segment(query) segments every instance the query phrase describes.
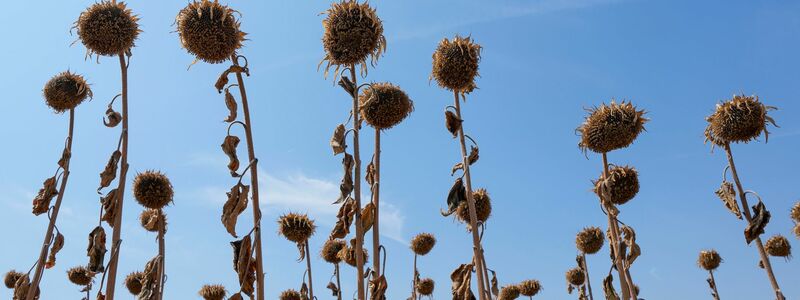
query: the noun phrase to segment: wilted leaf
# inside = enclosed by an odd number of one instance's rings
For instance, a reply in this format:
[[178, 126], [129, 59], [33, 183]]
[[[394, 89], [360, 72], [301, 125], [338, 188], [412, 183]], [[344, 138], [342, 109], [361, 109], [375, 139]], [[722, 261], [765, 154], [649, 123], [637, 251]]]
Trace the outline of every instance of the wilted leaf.
[[49, 269], [56, 265], [56, 256], [61, 249], [63, 248], [64, 244], [64, 235], [57, 231], [57, 234], [53, 241], [53, 243], [50, 248], [47, 261], [46, 260], [45, 267]]
[[354, 219], [355, 212], [356, 208], [354, 199], [348, 196], [347, 198], [341, 206], [337, 214], [337, 221], [331, 233], [330, 238], [333, 239], [340, 239], [345, 237], [349, 234], [351, 225]]
[[387, 281], [384, 275], [382, 275], [377, 278], [369, 281], [370, 289], [370, 295], [369, 300], [386, 300], [385, 294], [388, 287]]
[[58, 194], [58, 190], [56, 188], [56, 178], [55, 176], [45, 180], [42, 187], [33, 201], [33, 208], [32, 210], [33, 214], [37, 216], [47, 212], [49, 209], [51, 200]]
[[106, 246], [106, 235], [105, 231], [102, 226], [96, 226], [93, 230], [89, 235], [88, 239], [89, 243], [87, 249], [87, 255], [89, 259], [88, 269], [93, 272], [97, 273], [104, 272], [104, 257], [107, 251]]
[[109, 106], [105, 113], [106, 115], [104, 120], [103, 118], [103, 124], [107, 127], [112, 128], [117, 126], [122, 120], [122, 115], [118, 112], [114, 111], [112, 107], [109, 104]]
[[248, 295], [252, 295], [254, 290], [253, 284], [255, 281], [255, 259], [252, 258], [252, 247], [250, 235], [246, 235], [243, 239], [231, 243], [234, 249], [234, 269], [237, 273], [239, 282], [242, 287], [241, 291]]
[[97, 190], [99, 194], [99, 191], [103, 188], [109, 186], [112, 181], [116, 178], [118, 165], [122, 154], [119, 150], [115, 150], [112, 154], [107, 163], [104, 169], [100, 174], [100, 185]]
[[345, 136], [346, 130], [344, 124], [339, 124], [334, 131], [333, 135], [330, 141], [330, 145], [333, 149], [334, 155], [337, 155], [344, 152], [346, 148], [346, 143]]
[[338, 296], [340, 292], [339, 288], [337, 286], [334, 282], [329, 282], [326, 288], [330, 290], [332, 294], [332, 296]]
[[142, 285], [141, 291], [137, 296], [137, 300], [153, 300], [158, 299], [159, 294], [160, 290], [159, 283], [159, 271], [161, 268], [161, 256], [156, 256], [146, 263], [141, 281]]
[[363, 231], [364, 234], [370, 230], [373, 225], [375, 216], [375, 206], [373, 202], [369, 202], [364, 207], [361, 212], [361, 219]]
[[237, 136], [229, 135], [225, 137], [221, 147], [224, 153], [228, 156], [229, 160], [229, 164], [227, 165], [232, 177], [238, 177], [237, 171], [239, 167], [240, 163], [237, 154], [236, 150], [240, 140]]
[[499, 296], [499, 286], [498, 281], [496, 276], [496, 272], [493, 270], [488, 270], [492, 273], [491, 286], [491, 292], [495, 297]]
[[[475, 147], [476, 146], [471, 146], [471, 149], [468, 157], [468, 161], [470, 166], [477, 162], [479, 158], [479, 148]], [[463, 162], [460, 162], [455, 164], [451, 171], [451, 175], [452, 177], [455, 173], [455, 172], [459, 170], [463, 170], [464, 168]]]
[[463, 180], [461, 178], [457, 178], [454, 184], [451, 188], [448, 194], [447, 198], [448, 210], [440, 213], [444, 216], [448, 216], [455, 212], [459, 205], [462, 201], [466, 200], [466, 190], [463, 184]]
[[228, 198], [224, 205], [221, 220], [228, 233], [230, 233], [233, 237], [237, 237], [236, 228], [238, 217], [247, 207], [248, 203], [249, 186], [239, 183], [231, 188], [230, 192], [226, 192]]
[[309, 298], [309, 292], [308, 285], [304, 282], [303, 282], [300, 289], [301, 300], [308, 300]]
[[759, 236], [759, 235], [764, 234], [764, 230], [768, 223], [771, 217], [770, 212], [766, 208], [763, 202], [759, 201], [757, 204], [752, 207], [754, 215], [744, 232], [746, 239], [747, 244], [749, 244]]
[[67, 166], [71, 157], [71, 151], [66, 147], [65, 147], [62, 152], [62, 155], [57, 164], [62, 168], [67, 170]]
[[351, 97], [355, 97], [355, 90], [356, 88], [354, 83], [346, 76], [342, 76], [338, 83]]
[[237, 117], [238, 105], [234, 97], [227, 88], [225, 91], [225, 104], [227, 108], [229, 111], [229, 115], [224, 121], [229, 123], [235, 121]]
[[715, 193], [723, 202], [727, 209], [735, 215], [738, 219], [742, 219], [741, 211], [737, 202], [735, 198], [736, 194], [732, 183], [725, 181], [724, 180], [720, 187]]
[[218, 93], [222, 93], [222, 91], [225, 87], [228, 84], [229, 80], [228, 76], [230, 72], [230, 69], [229, 69], [222, 72], [215, 83], [215, 87], [218, 91]]
[[447, 130], [454, 136], [452, 137], [456, 137], [458, 132], [461, 128], [463, 120], [459, 119], [456, 115], [456, 114], [451, 111], [447, 110], [449, 111], [445, 111], [445, 117], [446, 123], [445, 123]]
[[366, 181], [370, 186], [371, 191], [374, 192], [373, 188], [375, 183], [375, 175], [376, 169], [375, 170], [374, 158], [368, 165], [366, 169], [365, 179]]
[[117, 197], [117, 189], [115, 188], [108, 192], [106, 196], [100, 198], [100, 200], [103, 210], [101, 217], [101, 221], [105, 221], [113, 228], [116, 209]]
[[603, 281], [603, 288], [605, 295], [605, 299], [608, 300], [620, 300], [620, 296], [617, 294], [613, 285], [613, 276], [610, 272], [609, 274]]
[[237, 294], [233, 294], [230, 298], [227, 299], [230, 300], [243, 300], [243, 298], [241, 294], [242, 293], [235, 293]]
[[[18, 278], [14, 285], [13, 300], [22, 300], [26, 299], [26, 297], [31, 285], [29, 275], [23, 275]], [[39, 291], [37, 288], [36, 296], [38, 296], [34, 298], [38, 298]]]
[[451, 274], [452, 285], [451, 289], [453, 297], [453, 300], [466, 300], [475, 299], [474, 295], [471, 290], [471, 273], [473, 268], [473, 264], [462, 264], [454, 270]]
[[352, 155], [345, 153], [342, 163], [343, 164], [344, 174], [342, 179], [340, 183], [340, 195], [338, 199], [333, 203], [335, 204], [342, 203], [352, 192], [354, 187], [353, 182], [353, 167], [354, 161]]

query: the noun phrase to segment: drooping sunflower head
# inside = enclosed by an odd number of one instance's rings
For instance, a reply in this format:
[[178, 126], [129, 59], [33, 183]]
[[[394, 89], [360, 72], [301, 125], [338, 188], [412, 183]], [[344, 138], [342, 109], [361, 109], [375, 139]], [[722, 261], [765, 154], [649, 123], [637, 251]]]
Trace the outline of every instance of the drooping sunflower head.
[[595, 183], [594, 192], [605, 200], [609, 201], [617, 205], [621, 205], [626, 203], [635, 197], [638, 192], [640, 187], [638, 177], [638, 173], [634, 168], [627, 166], [615, 166], [609, 170], [607, 178], [602, 176]]
[[411, 241], [411, 248], [413, 252], [417, 255], [423, 256], [429, 253], [432, 249], [436, 243], [436, 239], [432, 234], [428, 233], [420, 233], [414, 237]]
[[423, 296], [431, 296], [435, 288], [435, 282], [430, 278], [423, 278], [418, 281], [415, 288], [416, 288], [417, 292], [418, 293]]
[[578, 267], [576, 267], [571, 269], [566, 272], [566, 276], [567, 282], [575, 286], [579, 286], [583, 284], [585, 280], [585, 275], [582, 269]]
[[223, 285], [214, 284], [214, 285], [207, 284], [203, 285], [198, 294], [206, 300], [224, 300], [227, 293]]
[[170, 180], [162, 173], [158, 171], [149, 170], [142, 173], [137, 174], [133, 183], [133, 188], [134, 196], [138, 203], [147, 208], [152, 209], [160, 209], [172, 202], [174, 193]]
[[361, 110], [361, 114], [366, 122], [374, 128], [384, 130], [391, 128], [403, 121], [414, 109], [413, 102], [404, 91], [397, 86], [387, 82], [383, 83], [375, 83], [363, 91], [359, 97]]
[[279, 300], [302, 300], [301, 295], [298, 291], [291, 289], [289, 289], [282, 292], [279, 297]]
[[600, 228], [596, 227], [586, 227], [576, 235], [576, 240], [575, 242], [578, 249], [582, 252], [586, 254], [594, 254], [598, 252], [602, 247], [604, 243], [605, 238], [603, 232]]
[[320, 255], [326, 262], [333, 264], [339, 264], [343, 259], [339, 257], [339, 252], [347, 246], [345, 241], [340, 239], [332, 239], [334, 240], [329, 240], [325, 242], [322, 248]]
[[176, 18], [176, 24], [182, 46], [192, 55], [205, 62], [214, 64], [221, 63], [232, 58], [236, 51], [242, 47], [246, 34], [240, 30], [240, 23], [234, 14], [239, 13], [226, 5], [220, 4], [218, 0], [194, 0], [180, 11]]
[[[480, 188], [473, 192], [473, 198], [475, 205], [475, 210], [478, 223], [485, 223], [491, 215], [492, 209], [492, 205], [491, 200], [486, 189]], [[457, 208], [456, 213], [458, 219], [466, 224], [469, 230], [471, 230], [470, 219], [470, 215], [468, 203], [466, 201], [462, 201]]]
[[791, 211], [790, 217], [797, 223], [800, 223], [800, 202], [796, 202], [798, 203], [795, 203]]
[[755, 139], [763, 132], [768, 140], [769, 133], [766, 128], [768, 122], [775, 125], [774, 119], [767, 115], [768, 111], [776, 109], [775, 107], [765, 105], [759, 101], [757, 96], [734, 95], [732, 99], [728, 100], [717, 105], [714, 113], [706, 118], [709, 123], [705, 130], [705, 136], [707, 141], [719, 146], [723, 146], [729, 143], [737, 143], [742, 142], [746, 143]]
[[765, 244], [765, 249], [768, 254], [772, 256], [779, 257], [791, 257], [791, 246], [787, 238], [781, 235], [775, 235], [767, 240]]
[[124, 281], [125, 286], [132, 295], [137, 295], [142, 291], [144, 277], [144, 273], [136, 271], [138, 272], [133, 272], [127, 275]]
[[711, 249], [709, 250], [705, 250], [701, 251], [699, 255], [697, 265], [706, 270], [710, 271], [714, 270], [719, 267], [719, 266], [722, 261], [721, 257], [716, 250]]
[[[353, 239], [350, 246], [345, 247], [341, 249], [338, 255], [340, 259], [349, 265], [353, 267], [357, 267], [357, 257], [356, 248], [351, 244], [355, 244]], [[369, 258], [369, 254], [366, 248], [362, 248], [363, 258], [363, 263], [366, 264]]]
[[386, 48], [386, 40], [383, 34], [383, 23], [378, 17], [374, 8], [370, 6], [368, 2], [360, 3], [356, 0], [343, 0], [339, 2], [334, 2], [329, 9], [324, 12], [327, 16], [323, 22], [324, 32], [322, 40], [326, 55], [321, 64], [327, 60], [326, 72], [331, 65], [339, 66], [362, 65], [366, 71], [366, 62], [369, 57], [371, 64], [375, 64]]
[[290, 241], [297, 243], [301, 243], [305, 242], [315, 233], [316, 227], [313, 220], [312, 220], [305, 214], [289, 213], [280, 217], [278, 221], [280, 234]]
[[518, 286], [514, 285], [510, 285], [508, 286], [502, 287], [499, 293], [498, 300], [510, 300], [517, 299], [520, 295], [520, 291]]
[[14, 289], [17, 281], [22, 277], [27, 275], [24, 274], [15, 270], [10, 270], [12, 271], [7, 272], [4, 277], [4, 282], [5, 286], [9, 289]]
[[68, 71], [64, 71], [51, 78], [46, 84], [43, 90], [43, 94], [47, 105], [53, 109], [56, 113], [62, 113], [76, 107], [88, 98], [91, 99], [93, 94], [88, 84], [82, 76]]
[[537, 280], [525, 280], [517, 285], [521, 295], [529, 297], [535, 296], [541, 289], [541, 285], [539, 281]]
[[140, 222], [142, 227], [146, 230], [150, 232], [158, 232], [160, 224], [163, 222], [165, 230], [166, 232], [167, 220], [166, 216], [161, 210], [151, 209], [145, 209], [140, 215]]
[[94, 53], [105, 56], [112, 56], [122, 54], [130, 50], [134, 45], [136, 39], [141, 31], [138, 24], [139, 18], [128, 8], [124, 2], [119, 2], [103, 0], [92, 5], [80, 14], [79, 18], [75, 23], [78, 35], [81, 41], [90, 53]]
[[590, 150], [597, 153], [603, 153], [627, 147], [632, 144], [638, 136], [644, 129], [644, 124], [649, 120], [644, 117], [645, 111], [639, 110], [629, 102], [625, 102], [617, 103], [612, 100], [610, 104], [603, 104], [590, 110], [584, 122], [577, 130], [581, 136], [581, 140], [578, 145], [583, 151]]
[[77, 285], [81, 286], [85, 286], [90, 284], [95, 274], [84, 266], [80, 266], [71, 268], [67, 272], [67, 276], [70, 282]]
[[436, 80], [439, 86], [460, 93], [471, 93], [476, 87], [475, 78], [480, 75], [478, 71], [482, 47], [478, 44], [470, 37], [464, 37], [456, 36], [451, 40], [445, 38], [439, 43], [433, 55], [432, 71], [431, 78]]

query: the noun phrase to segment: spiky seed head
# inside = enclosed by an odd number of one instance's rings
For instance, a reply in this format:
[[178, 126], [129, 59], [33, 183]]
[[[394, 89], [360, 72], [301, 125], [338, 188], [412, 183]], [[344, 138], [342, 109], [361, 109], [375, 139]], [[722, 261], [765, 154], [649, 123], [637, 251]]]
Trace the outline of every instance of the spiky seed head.
[[537, 280], [527, 280], [523, 281], [517, 285], [521, 295], [529, 297], [535, 296], [541, 289], [541, 285], [539, 281]]
[[404, 91], [397, 86], [387, 82], [382, 83], [375, 83], [363, 91], [359, 97], [361, 108], [361, 114], [366, 122], [373, 127], [377, 129], [384, 130], [392, 128], [404, 120], [414, 109], [413, 102]]
[[291, 289], [289, 289], [282, 292], [279, 297], [280, 300], [302, 300], [301, 295], [298, 291]]
[[800, 223], [796, 224], [795, 225], [793, 231], [797, 238], [800, 239]]
[[94, 273], [84, 266], [79, 266], [69, 269], [67, 272], [68, 279], [74, 284], [81, 286], [85, 286], [91, 283], [94, 276]]
[[796, 202], [798, 203], [795, 203], [791, 211], [791, 217], [796, 223], [800, 223], [800, 202]]
[[306, 241], [315, 233], [316, 227], [313, 220], [312, 220], [305, 214], [289, 213], [280, 217], [278, 221], [279, 227], [279, 232], [287, 239], [296, 243], [301, 243]]
[[64, 71], [56, 75], [49, 80], [44, 87], [43, 91], [43, 95], [48, 106], [58, 113], [62, 113], [76, 107], [88, 98], [91, 99], [93, 95], [88, 83], [85, 80], [83, 76], [68, 71]]
[[146, 230], [150, 232], [159, 232], [159, 223], [162, 222], [164, 223], [165, 231], [166, 231], [167, 222], [167, 218], [165, 214], [161, 210], [151, 209], [147, 209], [142, 211], [140, 215], [140, 222], [142, 227]]
[[[349, 265], [353, 267], [357, 267], [357, 259], [356, 252], [354, 247], [347, 246], [347, 247], [341, 249], [338, 255], [340, 259]], [[366, 264], [369, 259], [369, 254], [367, 248], [362, 248], [363, 258], [363, 262]]]
[[423, 296], [431, 296], [435, 288], [435, 281], [430, 278], [423, 278], [417, 282], [416, 287], [417, 293], [418, 293]]
[[[485, 223], [491, 215], [492, 209], [491, 198], [490, 198], [486, 189], [480, 188], [473, 192], [473, 199], [475, 203], [475, 208], [477, 220], [480, 223]], [[456, 215], [459, 220], [467, 224], [468, 229], [471, 230], [469, 208], [467, 201], [462, 201], [457, 208]]]
[[566, 272], [566, 278], [567, 282], [575, 286], [579, 286], [583, 284], [585, 280], [585, 275], [581, 268], [577, 267], [571, 269]]
[[709, 250], [705, 250], [701, 251], [699, 255], [697, 265], [706, 270], [710, 271], [714, 270], [719, 267], [719, 266], [722, 261], [721, 257], [716, 250], [711, 249]]
[[214, 284], [214, 285], [207, 284], [203, 285], [198, 294], [206, 300], [223, 300], [227, 293], [223, 285]]
[[617, 205], [621, 205], [626, 203], [635, 197], [639, 190], [638, 172], [634, 168], [627, 166], [615, 166], [609, 170], [607, 178], [602, 176], [595, 183], [594, 192], [608, 201]]
[[211, 1], [207, 0], [194, 0], [180, 11], [176, 18], [176, 24], [182, 46], [192, 55], [205, 62], [215, 64], [229, 60], [241, 46], [247, 34], [240, 30], [240, 23], [235, 16], [236, 11], [225, 5], [220, 4], [218, 0]]
[[765, 245], [765, 249], [768, 254], [772, 256], [781, 257], [789, 257], [791, 254], [791, 246], [787, 238], [781, 235], [775, 235], [767, 240]]
[[136, 271], [138, 272], [133, 272], [127, 275], [125, 279], [125, 285], [129, 292], [133, 295], [137, 295], [141, 292], [143, 285], [144, 273]]
[[5, 286], [9, 289], [14, 289], [17, 281], [21, 277], [25, 276], [25, 274], [17, 271], [16, 270], [12, 270], [8, 272], [7, 272], [4, 277], [4, 282]]
[[134, 180], [133, 185], [134, 196], [138, 203], [147, 208], [154, 209], [160, 209], [172, 202], [174, 193], [170, 180], [161, 172], [152, 170], [149, 170], [142, 173], [139, 173]]
[[755, 139], [763, 132], [767, 138], [769, 133], [766, 128], [767, 122], [775, 124], [773, 119], [767, 114], [769, 110], [774, 110], [776, 107], [767, 106], [760, 102], [757, 96], [734, 95], [732, 99], [728, 100], [717, 105], [714, 113], [706, 118], [708, 125], [705, 130], [705, 134], [706, 140], [720, 146], [733, 142], [737, 143], [742, 142], [746, 143]]
[[420, 233], [414, 237], [411, 241], [410, 249], [417, 255], [423, 256], [429, 253], [433, 248], [436, 243], [436, 239], [432, 234], [428, 233]]
[[368, 1], [360, 3], [356, 0], [343, 0], [339, 2], [334, 2], [329, 9], [324, 12], [327, 16], [323, 22], [324, 32], [322, 40], [326, 55], [322, 62], [327, 61], [328, 65], [347, 66], [351, 65], [366, 64], [366, 60], [370, 58], [373, 65], [386, 49], [386, 40], [383, 34], [383, 24], [376, 14], [376, 10], [369, 5]]
[[598, 107], [591, 109], [583, 124], [576, 129], [581, 134], [581, 140], [578, 145], [583, 151], [590, 150], [597, 153], [603, 153], [618, 149], [625, 148], [632, 144], [637, 137], [644, 129], [644, 124], [649, 120], [644, 117], [645, 111], [639, 110], [630, 102], [625, 102], [617, 103], [612, 100], [610, 104], [602, 104]]
[[340, 239], [334, 239], [332, 240], [327, 240], [324, 244], [322, 249], [320, 255], [326, 262], [333, 264], [338, 264], [343, 260], [339, 256], [339, 252], [347, 246], [345, 241]]
[[137, 16], [132, 14], [124, 2], [117, 2], [104, 0], [94, 4], [81, 13], [75, 24], [79, 38], [90, 53], [94, 53], [105, 56], [114, 56], [124, 53], [132, 48], [140, 32], [138, 22], [139, 20]]
[[576, 246], [580, 251], [586, 254], [594, 254], [598, 252], [602, 247], [604, 243], [605, 237], [602, 230], [597, 227], [586, 227], [576, 235], [576, 241], [575, 239]]
[[517, 285], [510, 285], [501, 288], [498, 298], [498, 300], [510, 300], [517, 299], [520, 295], [520, 291]]
[[450, 90], [462, 93], [470, 93], [476, 88], [475, 77], [479, 75], [478, 71], [482, 47], [478, 44], [470, 37], [461, 37], [456, 35], [454, 39], [450, 40], [446, 38], [440, 41], [433, 55], [432, 71], [431, 78], [435, 79], [439, 86]]

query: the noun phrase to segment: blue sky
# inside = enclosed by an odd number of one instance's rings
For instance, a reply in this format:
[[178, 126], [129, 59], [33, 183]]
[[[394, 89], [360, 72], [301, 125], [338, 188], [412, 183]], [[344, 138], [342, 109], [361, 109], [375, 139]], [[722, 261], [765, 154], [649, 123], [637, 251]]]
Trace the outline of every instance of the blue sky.
[[[646, 299], [702, 299], [709, 297], [704, 272], [694, 265], [700, 249], [715, 247], [725, 260], [716, 275], [721, 296], [726, 299], [764, 299], [772, 296], [765, 273], [757, 267], [757, 250], [743, 242], [744, 223], [731, 215], [714, 195], [725, 164], [724, 152], [703, 144], [704, 117], [713, 111], [715, 103], [736, 93], [755, 94], [780, 109], [771, 113], [781, 128], [771, 128], [770, 140], [732, 147], [745, 188], [758, 191], [773, 214], [766, 236], [781, 233], [792, 238], [789, 208], [800, 196], [797, 189], [800, 141], [799, 97], [800, 3], [788, 1], [679, 1], [613, 0], [465, 1], [372, 1], [384, 23], [388, 49], [366, 80], [391, 81], [405, 89], [416, 103], [411, 117], [382, 136], [382, 230], [388, 254], [389, 299], [403, 299], [409, 295], [413, 255], [405, 243], [418, 232], [434, 232], [440, 241], [429, 255], [420, 259], [420, 272], [437, 280], [436, 298], [449, 298], [449, 272], [471, 258], [470, 237], [460, 223], [439, 215], [452, 180], [448, 173], [460, 151], [443, 126], [442, 109], [453, 102], [450, 94], [428, 81], [432, 51], [443, 36], [472, 35], [484, 48], [477, 89], [463, 106], [467, 132], [481, 145], [481, 160], [473, 168], [475, 186], [488, 188], [495, 205], [485, 238], [488, 265], [497, 271], [501, 285], [532, 278], [543, 281], [542, 299], [574, 299], [565, 292], [564, 272], [574, 265], [574, 235], [585, 226], [607, 224], [589, 187], [602, 168], [598, 155], [583, 156], [574, 131], [588, 108], [614, 98], [630, 100], [648, 112], [647, 130], [631, 147], [609, 154], [610, 162], [638, 167], [642, 186], [637, 198], [622, 208], [621, 219], [636, 228], [643, 254], [631, 269]], [[0, 171], [0, 234], [7, 243], [0, 256], [0, 269], [26, 269], [35, 261], [47, 220], [30, 214], [30, 202], [43, 181], [55, 168], [67, 129], [68, 115], [54, 115], [41, 98], [41, 88], [50, 76], [67, 69], [83, 74], [92, 85], [95, 99], [78, 107], [71, 175], [58, 226], [68, 239], [55, 268], [45, 273], [43, 284], [46, 299], [80, 297], [79, 289], [66, 281], [65, 269], [85, 262], [86, 236], [97, 223], [98, 199], [95, 192], [99, 175], [115, 145], [118, 131], [105, 128], [100, 121], [107, 103], [120, 90], [117, 59], [84, 60], [85, 49], [68, 30], [90, 1], [14, 1], [5, 4], [7, 13], [0, 20], [0, 35], [7, 41], [1, 52], [7, 60], [0, 75], [0, 88], [4, 93], [0, 135], [5, 142]], [[140, 16], [142, 30], [130, 66], [130, 179], [134, 173], [156, 168], [168, 173], [175, 187], [175, 205], [165, 209], [169, 217], [166, 299], [193, 299], [204, 282], [235, 286], [228, 235], [218, 220], [231, 181], [219, 146], [225, 134], [223, 98], [213, 90], [213, 83], [226, 65], [197, 64], [187, 71], [193, 59], [181, 48], [172, 21], [186, 1], [133, 1], [128, 5]], [[329, 1], [250, 1], [232, 4], [242, 15], [242, 28], [249, 38], [241, 52], [249, 58], [252, 76], [246, 79], [254, 121], [255, 143], [262, 173], [267, 296], [274, 299], [281, 290], [299, 287], [304, 265], [296, 262], [297, 248], [277, 234], [275, 218], [288, 211], [310, 213], [320, 227], [311, 244], [317, 253], [334, 221], [341, 158], [332, 156], [327, 142], [334, 127], [345, 119], [350, 103], [344, 92], [315, 68], [324, 54], [321, 46], [322, 18]], [[137, 226], [140, 207], [130, 196], [126, 198], [121, 274], [140, 269], [157, 251], [155, 236]], [[798, 261], [771, 260], [787, 297], [800, 297]], [[588, 259], [596, 296], [600, 296], [601, 279], [610, 266], [607, 248]], [[331, 298], [324, 288], [333, 269], [315, 255], [312, 261], [318, 298]], [[345, 297], [353, 293], [353, 269], [344, 267]], [[363, 134], [365, 154], [371, 154], [371, 134]], [[250, 225], [245, 212], [239, 230]]]

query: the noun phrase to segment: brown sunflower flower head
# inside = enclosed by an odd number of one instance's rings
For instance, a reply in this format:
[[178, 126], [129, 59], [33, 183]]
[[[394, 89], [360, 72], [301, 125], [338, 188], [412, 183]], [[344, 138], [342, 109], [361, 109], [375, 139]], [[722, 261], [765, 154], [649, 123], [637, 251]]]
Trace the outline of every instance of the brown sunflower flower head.
[[605, 200], [609, 201], [617, 205], [621, 205], [626, 203], [635, 197], [639, 190], [638, 172], [634, 168], [627, 166], [615, 166], [609, 170], [607, 178], [602, 176], [595, 183], [594, 192]]
[[213, 284], [215, 285], [207, 284], [203, 285], [198, 294], [206, 300], [224, 300], [227, 293], [223, 285]]
[[78, 266], [72, 268], [67, 271], [67, 276], [70, 282], [77, 285], [81, 286], [85, 286], [90, 284], [95, 274], [88, 269], [84, 266]]
[[280, 300], [302, 300], [301, 295], [298, 291], [291, 289], [289, 289], [282, 292], [279, 297]]
[[775, 235], [767, 240], [765, 244], [765, 250], [769, 255], [779, 257], [783, 257], [787, 258], [791, 256], [791, 246], [787, 238], [781, 235]]
[[566, 272], [566, 278], [567, 282], [575, 286], [579, 286], [583, 284], [585, 280], [585, 275], [582, 269], [578, 267], [576, 267], [571, 269]]
[[149, 170], [137, 175], [133, 183], [133, 190], [135, 199], [143, 206], [150, 209], [160, 209], [172, 202], [174, 193], [170, 180], [162, 173], [158, 171]]
[[800, 223], [800, 202], [796, 202], [798, 203], [795, 203], [791, 211], [790, 217], [797, 223]]
[[585, 152], [587, 149], [597, 153], [603, 153], [627, 147], [632, 144], [637, 137], [644, 129], [644, 124], [649, 120], [644, 117], [645, 111], [639, 110], [630, 102], [626, 102], [616, 103], [612, 100], [610, 104], [602, 104], [598, 107], [591, 109], [583, 124], [577, 129], [581, 136], [579, 147]]
[[766, 128], [767, 122], [775, 124], [773, 119], [767, 115], [768, 111], [776, 109], [775, 107], [767, 106], [760, 102], [757, 96], [734, 95], [732, 99], [728, 100], [717, 105], [714, 113], [706, 118], [709, 123], [705, 130], [706, 141], [709, 141], [718, 146], [723, 146], [732, 142], [737, 143], [742, 142], [746, 143], [755, 139], [763, 132], [767, 140], [769, 133]]
[[414, 110], [413, 102], [404, 91], [397, 86], [387, 82], [372, 84], [362, 92], [359, 98], [361, 110], [361, 114], [366, 122], [373, 127], [377, 129], [384, 130], [392, 128], [404, 120]]
[[280, 234], [290, 241], [297, 243], [301, 243], [305, 242], [315, 233], [316, 227], [313, 220], [312, 220], [305, 214], [289, 213], [280, 217], [278, 221]]
[[[350, 245], [341, 249], [338, 255], [340, 259], [349, 265], [353, 267], [357, 267], [357, 262], [356, 249], [354, 246], [356, 240], [352, 239]], [[363, 258], [363, 262], [366, 264], [369, 259], [369, 254], [367, 248], [362, 248]]]
[[457, 35], [453, 40], [445, 38], [439, 43], [433, 55], [432, 71], [431, 78], [436, 80], [439, 86], [460, 93], [471, 93], [476, 87], [475, 78], [479, 75], [478, 71], [482, 47], [478, 44], [470, 37], [461, 37]]
[[137, 295], [141, 292], [143, 285], [144, 277], [144, 273], [136, 271], [138, 272], [133, 272], [127, 275], [125, 279], [124, 283], [129, 292], [133, 295]]
[[79, 38], [90, 54], [94, 53], [105, 56], [112, 56], [121, 54], [129, 51], [134, 46], [134, 43], [141, 31], [138, 24], [139, 18], [128, 8], [124, 2], [117, 2], [104, 0], [94, 4], [81, 13], [75, 24]]
[[[480, 188], [473, 192], [473, 199], [475, 203], [475, 209], [478, 223], [485, 223], [491, 215], [492, 209], [491, 198], [490, 198], [486, 189]], [[462, 201], [457, 208], [456, 213], [458, 219], [467, 224], [468, 229], [471, 230], [469, 209], [467, 201]]]
[[62, 113], [76, 107], [88, 98], [91, 99], [93, 95], [88, 83], [85, 80], [83, 76], [68, 71], [64, 71], [56, 75], [49, 80], [44, 87], [43, 91], [43, 95], [48, 106], [58, 113]]
[[577, 234], [575, 242], [578, 249], [582, 252], [586, 254], [594, 254], [598, 252], [602, 247], [604, 243], [605, 237], [601, 229], [597, 227], [587, 227]]
[[140, 215], [140, 222], [142, 227], [146, 230], [150, 232], [159, 232], [159, 223], [163, 222], [166, 232], [167, 220], [166, 216], [161, 210], [153, 209], [145, 209]]
[[517, 299], [520, 295], [520, 289], [515, 285], [510, 285], [502, 288], [499, 293], [498, 300], [510, 300]]
[[722, 261], [722, 257], [718, 254], [716, 250], [710, 249], [712, 250], [705, 250], [701, 251], [699, 255], [697, 264], [702, 268], [709, 271], [717, 269]]
[[220, 4], [218, 0], [211, 1], [207, 0], [194, 0], [179, 12], [176, 18], [176, 24], [182, 46], [199, 60], [213, 64], [221, 63], [230, 59], [242, 45], [246, 34], [240, 30], [240, 23], [235, 16], [236, 11], [225, 5]]
[[22, 277], [26, 275], [25, 274], [17, 271], [16, 270], [12, 270], [8, 272], [7, 272], [4, 277], [4, 282], [5, 286], [9, 289], [14, 289], [17, 281]]
[[331, 65], [339, 66], [362, 65], [362, 70], [366, 70], [366, 62], [369, 57], [372, 66], [386, 49], [386, 40], [383, 34], [383, 24], [376, 14], [376, 10], [370, 6], [368, 2], [360, 3], [356, 0], [343, 0], [339, 2], [334, 2], [329, 9], [324, 12], [327, 16], [323, 23], [324, 32], [322, 40], [326, 54], [320, 65], [327, 60], [326, 74]]
[[418, 255], [423, 256], [429, 253], [433, 248], [436, 243], [436, 239], [432, 234], [428, 233], [420, 233], [414, 237], [411, 241], [411, 245], [410, 247], [415, 254]]
[[418, 293], [423, 296], [431, 296], [435, 288], [435, 283], [433, 279], [429, 278], [423, 278], [418, 281], [415, 288], [416, 288], [417, 292]]
[[331, 240], [327, 240], [324, 244], [322, 249], [320, 255], [326, 262], [333, 264], [338, 264], [343, 260], [339, 256], [339, 252], [343, 249], [347, 247], [346, 242], [340, 239], [333, 239]]
[[541, 285], [539, 281], [537, 280], [525, 280], [517, 285], [521, 295], [529, 297], [535, 296], [541, 289]]

